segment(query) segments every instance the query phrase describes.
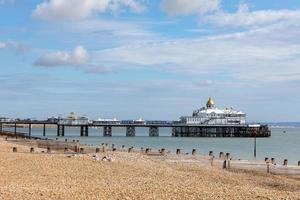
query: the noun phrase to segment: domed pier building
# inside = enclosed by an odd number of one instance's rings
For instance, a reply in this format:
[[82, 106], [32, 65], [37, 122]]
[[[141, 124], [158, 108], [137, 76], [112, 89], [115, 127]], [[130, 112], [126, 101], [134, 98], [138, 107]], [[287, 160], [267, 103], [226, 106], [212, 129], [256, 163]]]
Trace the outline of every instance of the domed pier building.
[[210, 96], [205, 107], [203, 107], [194, 111], [193, 112], [192, 116], [185, 116], [181, 117], [178, 123], [178, 127], [174, 127], [172, 133], [173, 136], [188, 137], [186, 136], [197, 137], [270, 137], [271, 133], [267, 125], [257, 124], [248, 124], [246, 121], [246, 114], [240, 111], [235, 110], [231, 108], [220, 109], [215, 107], [215, 103]]

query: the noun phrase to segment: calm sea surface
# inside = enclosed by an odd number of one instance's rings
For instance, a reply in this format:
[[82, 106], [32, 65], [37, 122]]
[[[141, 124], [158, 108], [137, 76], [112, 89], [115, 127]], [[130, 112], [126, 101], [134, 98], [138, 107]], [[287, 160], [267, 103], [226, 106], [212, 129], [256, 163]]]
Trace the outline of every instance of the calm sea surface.
[[[191, 150], [195, 148], [199, 153], [206, 154], [210, 151], [214, 151], [215, 155], [218, 155], [220, 151], [226, 152], [230, 152], [234, 159], [254, 159], [253, 152], [254, 142], [254, 138], [179, 138], [171, 137], [171, 128], [160, 128], [160, 137], [148, 137], [148, 128], [136, 128], [136, 137], [125, 137], [126, 129], [124, 128], [113, 128], [113, 137], [103, 137], [103, 128], [89, 128], [89, 137], [79, 137], [80, 133], [80, 130], [75, 128], [65, 128], [65, 138], [59, 138], [61, 140], [67, 138], [79, 140], [83, 144], [98, 145], [102, 143], [114, 144], [119, 147], [123, 145], [129, 146], [133, 146], [136, 148], [140, 148], [140, 147], [156, 149], [164, 148], [174, 152], [178, 147], [184, 152], [191, 153]], [[300, 128], [272, 128], [272, 136], [269, 138], [257, 138], [257, 160], [261, 160], [267, 157], [274, 157], [278, 163], [281, 163], [285, 158], [289, 160], [289, 164], [296, 164], [300, 159]], [[49, 129], [46, 130], [46, 134], [48, 138], [56, 138], [56, 129]], [[38, 128], [32, 128], [32, 136], [42, 136], [43, 130]], [[28, 132], [28, 129], [17, 128], [19, 132]]]

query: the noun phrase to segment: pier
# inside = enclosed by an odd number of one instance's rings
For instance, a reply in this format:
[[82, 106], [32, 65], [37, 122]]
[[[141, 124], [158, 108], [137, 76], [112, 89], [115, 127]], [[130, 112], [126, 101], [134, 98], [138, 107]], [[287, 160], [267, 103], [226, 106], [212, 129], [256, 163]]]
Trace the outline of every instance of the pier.
[[[101, 134], [99, 130], [99, 135], [102, 134], [102, 136], [109, 137], [113, 136], [113, 128], [118, 127], [122, 127], [126, 129], [125, 135], [128, 137], [132, 137], [136, 136], [136, 128], [141, 127], [148, 128], [150, 137], [159, 137], [159, 129], [168, 127], [172, 129], [171, 136], [176, 137], [270, 137], [271, 133], [267, 125], [254, 126], [246, 124], [238, 125], [217, 125], [195, 124], [184, 124], [179, 121], [150, 121], [131, 123], [127, 120], [125, 120], [119, 123], [112, 122], [102, 123], [93, 122], [91, 123], [77, 123], [61, 121], [54, 122], [44, 121], [25, 121], [4, 122], [0, 122], [0, 131], [2, 131], [4, 126], [8, 126], [13, 129], [13, 133], [17, 134], [17, 128], [23, 126], [28, 127], [28, 131], [25, 134], [30, 137], [32, 133], [32, 128], [34, 125], [38, 125], [42, 128], [43, 136], [46, 137], [47, 135], [46, 128], [51, 125], [52, 127], [56, 127], [57, 131], [57, 137], [65, 137], [65, 129], [75, 127], [77, 127], [79, 131], [79, 135], [82, 137], [88, 137], [90, 128], [102, 127], [103, 131]], [[126, 122], [128, 123], [121, 123]]]

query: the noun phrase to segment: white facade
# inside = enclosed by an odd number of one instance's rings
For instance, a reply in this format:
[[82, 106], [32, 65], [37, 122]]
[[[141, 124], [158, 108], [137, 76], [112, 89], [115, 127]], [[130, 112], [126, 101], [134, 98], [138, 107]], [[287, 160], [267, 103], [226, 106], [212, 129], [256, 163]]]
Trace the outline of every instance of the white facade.
[[58, 120], [58, 124], [61, 125], [88, 125], [90, 122], [88, 118], [86, 117], [77, 117], [75, 113], [72, 112], [67, 118], [59, 118]]
[[192, 116], [185, 116], [180, 118], [180, 119], [182, 123], [191, 124], [196, 124], [215, 125], [238, 125], [245, 124], [246, 122], [246, 114], [242, 112], [233, 110], [232, 108], [220, 109], [214, 107], [214, 103], [212, 99], [210, 97], [205, 108], [204, 107], [200, 109], [194, 111]]

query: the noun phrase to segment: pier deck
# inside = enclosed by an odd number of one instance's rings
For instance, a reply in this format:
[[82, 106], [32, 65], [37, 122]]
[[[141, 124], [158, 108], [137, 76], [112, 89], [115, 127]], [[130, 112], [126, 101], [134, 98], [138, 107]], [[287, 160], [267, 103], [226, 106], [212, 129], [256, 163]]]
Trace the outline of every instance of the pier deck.
[[32, 125], [42, 125], [43, 129], [43, 136], [46, 136], [46, 127], [50, 125], [57, 127], [57, 136], [65, 136], [65, 128], [72, 127], [76, 127], [80, 128], [80, 136], [85, 137], [89, 135], [89, 128], [96, 127], [103, 127], [103, 136], [112, 136], [113, 127], [122, 127], [126, 128], [126, 136], [135, 136], [135, 128], [140, 127], [149, 128], [149, 136], [155, 137], [159, 135], [159, 128], [172, 128], [172, 136], [177, 137], [270, 137], [271, 133], [267, 125], [263, 125], [255, 127], [248, 124], [234, 125], [219, 125], [197, 124], [188, 124], [180, 123], [176, 121], [155, 121], [155, 124], [151, 121], [146, 121], [142, 123], [116, 123], [112, 122], [102, 123], [96, 123], [98, 122], [80, 124], [80, 123], [72, 124], [56, 122], [42, 121], [16, 121], [14, 122], [0, 122], [0, 131], [2, 131], [4, 126], [7, 125], [14, 127], [14, 132], [17, 133], [17, 128], [22, 125], [28, 127], [28, 136], [31, 136], [32, 129]]

